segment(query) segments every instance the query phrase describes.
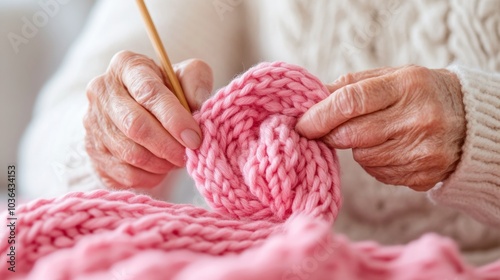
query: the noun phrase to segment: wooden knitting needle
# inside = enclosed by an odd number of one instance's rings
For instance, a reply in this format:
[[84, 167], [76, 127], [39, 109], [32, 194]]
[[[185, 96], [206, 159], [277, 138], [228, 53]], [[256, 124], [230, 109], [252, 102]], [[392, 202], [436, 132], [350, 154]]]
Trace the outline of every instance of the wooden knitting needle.
[[181, 86], [174, 71], [166, 51], [152, 19], [148, 10], [145, 4], [144, 0], [136, 0], [138, 6], [147, 29], [149, 37], [161, 62], [163, 69], [167, 75], [169, 81], [172, 86], [174, 93], [180, 102], [186, 109], [187, 111], [191, 113], [191, 111], [188, 104]]

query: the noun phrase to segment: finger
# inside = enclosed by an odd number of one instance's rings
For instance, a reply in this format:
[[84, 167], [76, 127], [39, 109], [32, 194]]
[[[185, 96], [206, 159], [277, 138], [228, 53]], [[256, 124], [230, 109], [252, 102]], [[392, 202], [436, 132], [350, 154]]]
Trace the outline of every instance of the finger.
[[191, 149], [197, 149], [201, 143], [201, 131], [197, 123], [192, 116], [182, 105], [177, 98], [167, 87], [164, 83], [161, 75], [158, 74], [159, 69], [154, 62], [140, 55], [125, 55], [117, 58], [118, 62], [113, 63], [121, 63], [122, 68], [118, 67], [112, 68], [122, 72], [114, 73], [119, 75], [124, 85], [132, 97], [139, 104], [151, 113], [172, 136], [182, 145]]
[[105, 154], [109, 154], [109, 152], [105, 146], [101, 144], [101, 145], [96, 144], [95, 141], [96, 138], [93, 137], [88, 133], [85, 138], [85, 147], [87, 152], [90, 157], [93, 168], [97, 173], [99, 177], [106, 187], [116, 189], [120, 189], [124, 187], [114, 180], [109, 177], [106, 171], [106, 169], [102, 169], [102, 164], [98, 161], [103, 159]]
[[444, 172], [448, 171], [448, 168], [452, 168], [449, 163], [453, 161], [454, 154], [444, 147], [444, 144], [435, 137], [430, 137], [420, 131], [414, 131], [406, 129], [402, 124], [401, 128], [388, 140], [380, 145], [367, 148], [354, 148], [353, 153], [354, 159], [363, 166], [370, 166], [375, 167], [391, 165], [414, 165], [416, 169], [422, 169], [430, 167], [437, 171], [440, 170]]
[[419, 144], [416, 142], [409, 143], [398, 138], [393, 139], [389, 139], [381, 144], [380, 145], [366, 148], [354, 148], [352, 151], [354, 160], [364, 167], [402, 166], [408, 165], [417, 160], [420, 152], [418, 148]]
[[[445, 179], [451, 170], [441, 168], [443, 159], [445, 155], [439, 152], [429, 153], [430, 148], [427, 143], [402, 141], [399, 139], [392, 139], [378, 146], [370, 148], [353, 149], [353, 157], [367, 172], [382, 182], [390, 184], [411, 186], [409, 187], [434, 185], [436, 183]], [[403, 148], [401, 143], [406, 143]]]
[[125, 190], [128, 188], [124, 186], [113, 179], [106, 174], [99, 171], [98, 172], [99, 176], [101, 180], [107, 188], [114, 190]]
[[325, 85], [329, 91], [331, 93], [344, 86], [362, 81], [367, 79], [376, 77], [384, 75], [393, 71], [396, 68], [388, 67], [382, 67], [384, 68], [379, 68], [358, 72], [352, 73], [348, 73], [340, 76], [332, 83]]
[[427, 191], [441, 181], [438, 175], [433, 173], [433, 169], [431, 168], [416, 171], [412, 170], [406, 166], [387, 166], [383, 167], [363, 167], [365, 171], [379, 181], [386, 184], [406, 186], [418, 191]]
[[101, 95], [103, 107], [103, 112], [107, 112], [107, 114], [114, 124], [124, 135], [140, 145], [144, 147], [156, 156], [167, 160], [177, 166], [184, 166], [184, 153], [179, 153], [179, 151], [183, 151], [184, 147], [169, 134], [157, 119], [130, 97], [126, 89], [114, 86], [108, 86], [109, 93]]
[[[123, 162], [119, 160], [109, 153], [104, 152], [95, 156], [96, 160], [94, 163], [96, 171], [98, 172], [101, 178], [106, 178], [111, 187], [120, 189], [125, 188], [136, 188], [140, 187], [149, 188], [156, 186], [165, 178], [165, 174], [153, 174]], [[116, 181], [116, 185], [112, 183]]]
[[210, 97], [213, 87], [213, 73], [211, 67], [203, 61], [198, 59], [190, 59], [175, 65], [176, 73], [179, 79], [187, 100], [191, 109], [197, 110], [201, 107], [202, 103]]
[[122, 133], [122, 132], [111, 123], [108, 127], [106, 133], [101, 133], [100, 139], [105, 147], [109, 150], [110, 154], [124, 162], [151, 173], [158, 174], [165, 174], [174, 167], [173, 164], [164, 159], [160, 158], [156, 156], [145, 148], [126, 137]]
[[92, 161], [95, 170], [106, 185], [106, 186], [119, 189], [137, 187], [150, 187], [158, 185], [165, 176], [164, 174], [152, 174], [145, 171], [140, 172], [140, 170], [126, 164], [122, 162], [113, 156], [99, 138], [92, 137], [91, 135], [87, 134], [85, 138], [85, 143], [86, 149]]
[[353, 84], [348, 85], [337, 90], [325, 99], [311, 107], [299, 120], [296, 127], [297, 131], [304, 136], [310, 139], [322, 137], [341, 124], [351, 119], [385, 109], [395, 103], [398, 99], [398, 93], [392, 85], [392, 80], [390, 75], [377, 78], [372, 78]]
[[340, 125], [321, 139], [331, 147], [337, 149], [362, 148], [366, 148], [378, 146], [384, 143], [399, 131], [399, 124], [389, 119], [385, 111], [380, 111], [369, 115], [357, 117], [346, 122]]

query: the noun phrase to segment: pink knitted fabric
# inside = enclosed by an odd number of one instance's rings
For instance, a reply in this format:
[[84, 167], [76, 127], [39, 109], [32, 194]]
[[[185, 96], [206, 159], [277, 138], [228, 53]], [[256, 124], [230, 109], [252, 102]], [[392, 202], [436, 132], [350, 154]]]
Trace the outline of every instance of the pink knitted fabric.
[[207, 101], [195, 116], [200, 124], [204, 137], [201, 147], [196, 151], [187, 151], [187, 169], [194, 179], [199, 190], [214, 210], [231, 217], [243, 220], [255, 220], [284, 221], [293, 213], [300, 213], [323, 218], [330, 222], [336, 217], [340, 204], [339, 173], [337, 157], [324, 143], [300, 137], [294, 129], [296, 121], [309, 107], [325, 98], [328, 94], [326, 87], [316, 78], [301, 68], [281, 63], [267, 64], [263, 63], [253, 68], [221, 90], [212, 98]]
[[[493, 280], [500, 279], [500, 261], [477, 269], [463, 262], [454, 243], [449, 239], [430, 234], [405, 246], [381, 246], [371, 241], [352, 243], [343, 236], [331, 233], [331, 225], [340, 208], [339, 168], [335, 153], [320, 142], [307, 140], [297, 135], [293, 129], [296, 119], [311, 105], [327, 96], [328, 92], [318, 80], [301, 68], [283, 63], [263, 63], [251, 69], [207, 101], [196, 115], [205, 136], [201, 149], [187, 152], [187, 167], [197, 186], [214, 211], [210, 211], [189, 205], [178, 205], [154, 200], [148, 197], [127, 192], [110, 192], [102, 190], [89, 193], [74, 193], [51, 200], [36, 200], [17, 208], [16, 273], [9, 272], [7, 234], [5, 226], [1, 230], [0, 279], [104, 279], [108, 280], [155, 279], [352, 279], [395, 279]], [[1, 214], [5, 222], [7, 213]]]

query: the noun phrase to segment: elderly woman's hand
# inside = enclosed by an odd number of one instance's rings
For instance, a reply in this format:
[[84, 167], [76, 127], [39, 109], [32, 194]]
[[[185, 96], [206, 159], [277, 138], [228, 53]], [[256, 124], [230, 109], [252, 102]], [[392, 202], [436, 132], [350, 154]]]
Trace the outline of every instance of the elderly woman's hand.
[[[198, 148], [201, 142], [201, 131], [193, 117], [185, 110], [167, 85], [162, 70], [151, 59], [139, 54], [123, 51], [114, 56], [106, 73], [94, 79], [87, 87], [87, 94], [89, 105], [84, 121], [86, 132], [86, 148], [96, 170], [106, 185], [113, 188], [150, 187], [157, 185], [171, 169], [185, 165], [184, 147]], [[213, 84], [212, 69], [205, 63], [199, 60], [188, 60], [174, 66], [191, 109], [198, 109], [201, 104], [210, 94]]]
[[417, 66], [407, 66], [398, 68], [383, 68], [345, 75], [328, 87], [332, 94], [326, 99], [310, 108], [299, 120], [296, 127], [297, 131], [308, 138], [323, 138], [326, 143], [335, 148], [343, 149], [352, 148], [354, 159], [370, 174], [383, 183], [408, 186], [416, 190], [423, 191], [430, 189], [437, 183], [443, 180], [455, 169], [460, 157], [466, 126], [460, 82], [454, 74], [444, 69], [433, 70]]

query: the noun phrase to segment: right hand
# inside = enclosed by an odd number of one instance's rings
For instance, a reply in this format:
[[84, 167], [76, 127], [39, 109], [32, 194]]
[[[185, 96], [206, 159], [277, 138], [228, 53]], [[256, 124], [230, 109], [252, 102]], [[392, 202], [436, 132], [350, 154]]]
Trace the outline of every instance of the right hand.
[[[89, 105], [84, 121], [86, 132], [86, 149], [97, 172], [108, 187], [117, 188], [153, 187], [159, 184], [170, 170], [185, 165], [185, 146], [195, 150], [201, 143], [201, 131], [197, 123], [176, 98], [165, 81], [167, 80], [160, 67], [152, 60], [145, 56], [122, 50], [114, 56], [106, 73], [92, 80], [87, 87], [87, 94]], [[211, 68], [204, 61], [192, 59], [173, 65], [192, 111], [199, 109], [203, 101], [209, 96], [213, 86], [213, 77]]]

